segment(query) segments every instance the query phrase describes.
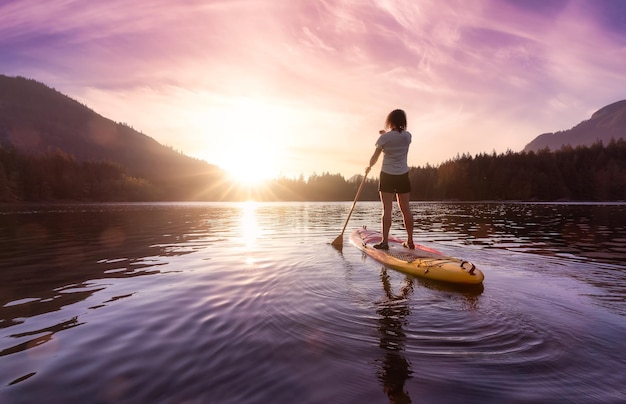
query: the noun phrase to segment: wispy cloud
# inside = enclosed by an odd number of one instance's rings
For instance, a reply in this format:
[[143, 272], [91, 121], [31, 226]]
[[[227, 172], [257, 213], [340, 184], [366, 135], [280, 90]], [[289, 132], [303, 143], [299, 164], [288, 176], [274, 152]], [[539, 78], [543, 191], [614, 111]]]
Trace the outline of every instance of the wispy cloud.
[[360, 172], [371, 151], [378, 130], [388, 110], [399, 106], [407, 110], [415, 144], [411, 164], [438, 163], [459, 153], [518, 150], [539, 133], [568, 128], [604, 105], [624, 97], [626, 62], [625, 2], [561, 0], [524, 1], [488, 0], [478, 2], [425, 0], [383, 0], [364, 2], [355, 0], [283, 1], [241, 0], [172, 2], [165, 0], [88, 2], [72, 0], [13, 0], [0, 4], [0, 72], [36, 78], [80, 100], [104, 115], [131, 124], [159, 141], [215, 163], [227, 145], [223, 133], [231, 130], [233, 116], [246, 120], [245, 130], [256, 132], [237, 136], [262, 136], [280, 146], [286, 172], [339, 171], [347, 175]]

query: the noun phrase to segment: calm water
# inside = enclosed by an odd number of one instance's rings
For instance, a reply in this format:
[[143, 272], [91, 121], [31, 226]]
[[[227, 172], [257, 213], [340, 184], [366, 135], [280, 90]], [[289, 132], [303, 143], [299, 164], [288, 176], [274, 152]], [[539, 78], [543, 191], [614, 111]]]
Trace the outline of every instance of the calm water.
[[[344, 224], [351, 203], [217, 204], [123, 204], [0, 208], [0, 403], [72, 402], [127, 403], [381, 403], [626, 402], [626, 204], [479, 204], [415, 203], [416, 241], [476, 264], [486, 275], [483, 290], [465, 290], [412, 278], [383, 267], [347, 243], [350, 230], [361, 225], [378, 227], [379, 203], [359, 202], [344, 237], [345, 244], [341, 253], [330, 246]], [[391, 233], [402, 236], [398, 213]]]

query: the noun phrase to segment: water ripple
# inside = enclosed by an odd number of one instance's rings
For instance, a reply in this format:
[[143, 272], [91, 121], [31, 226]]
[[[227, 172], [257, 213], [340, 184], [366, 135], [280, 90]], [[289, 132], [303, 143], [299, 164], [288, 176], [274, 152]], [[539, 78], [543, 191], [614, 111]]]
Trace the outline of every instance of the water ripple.
[[[624, 325], [623, 228], [603, 220], [604, 208], [515, 204], [415, 204], [417, 237], [422, 242], [478, 263], [486, 274], [485, 288], [460, 288], [419, 279], [386, 269], [348, 245], [340, 253], [328, 245], [337, 236], [350, 204], [190, 204], [82, 206], [78, 208], [30, 209], [1, 215], [0, 261], [0, 402], [40, 402], [50, 398], [61, 402], [384, 402], [388, 401], [459, 402], [623, 402], [623, 375], [626, 369], [622, 356]], [[359, 204], [350, 226], [379, 222], [378, 204]], [[401, 231], [401, 217], [394, 215], [394, 231]], [[624, 213], [618, 206], [611, 220]]]

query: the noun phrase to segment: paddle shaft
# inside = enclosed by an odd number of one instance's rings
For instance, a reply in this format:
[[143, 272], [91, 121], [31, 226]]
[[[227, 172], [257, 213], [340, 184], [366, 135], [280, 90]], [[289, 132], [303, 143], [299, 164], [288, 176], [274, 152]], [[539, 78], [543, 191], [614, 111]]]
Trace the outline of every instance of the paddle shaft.
[[346, 221], [344, 225], [340, 235], [337, 239], [342, 238], [349, 221], [354, 209], [359, 197], [365, 183], [367, 175], [369, 171], [370, 170], [366, 170], [366, 172], [362, 180], [358, 189], [353, 203]]

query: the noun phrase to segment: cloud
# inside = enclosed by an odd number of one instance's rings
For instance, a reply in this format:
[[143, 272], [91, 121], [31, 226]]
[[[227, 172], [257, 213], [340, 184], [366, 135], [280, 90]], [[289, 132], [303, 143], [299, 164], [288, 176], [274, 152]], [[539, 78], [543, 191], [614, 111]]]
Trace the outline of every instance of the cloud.
[[[215, 158], [223, 141], [205, 127], [223, 129], [224, 116], [242, 116], [253, 124], [273, 125], [275, 140], [299, 158], [306, 173], [316, 161], [327, 167], [316, 171], [361, 172], [386, 113], [397, 106], [406, 109], [417, 152], [413, 154], [411, 164], [438, 163], [460, 154], [520, 149], [539, 133], [569, 128], [603, 106], [624, 97], [626, 62], [626, 27], [623, 1], [542, 0], [538, 1], [489, 0], [480, 2], [424, 0], [381, 0], [366, 2], [356, 0], [282, 1], [245, 0], [203, 1], [190, 0], [173, 2], [165, 0], [88, 2], [72, 0], [50, 0], [43, 8], [37, 0], [4, 1], [0, 7], [0, 57], [4, 74], [17, 74], [41, 80], [116, 120], [126, 122], [159, 140], [192, 155]], [[292, 166], [284, 171], [297, 171], [298, 158], [286, 158]], [[297, 153], [309, 149], [310, 158]]]

